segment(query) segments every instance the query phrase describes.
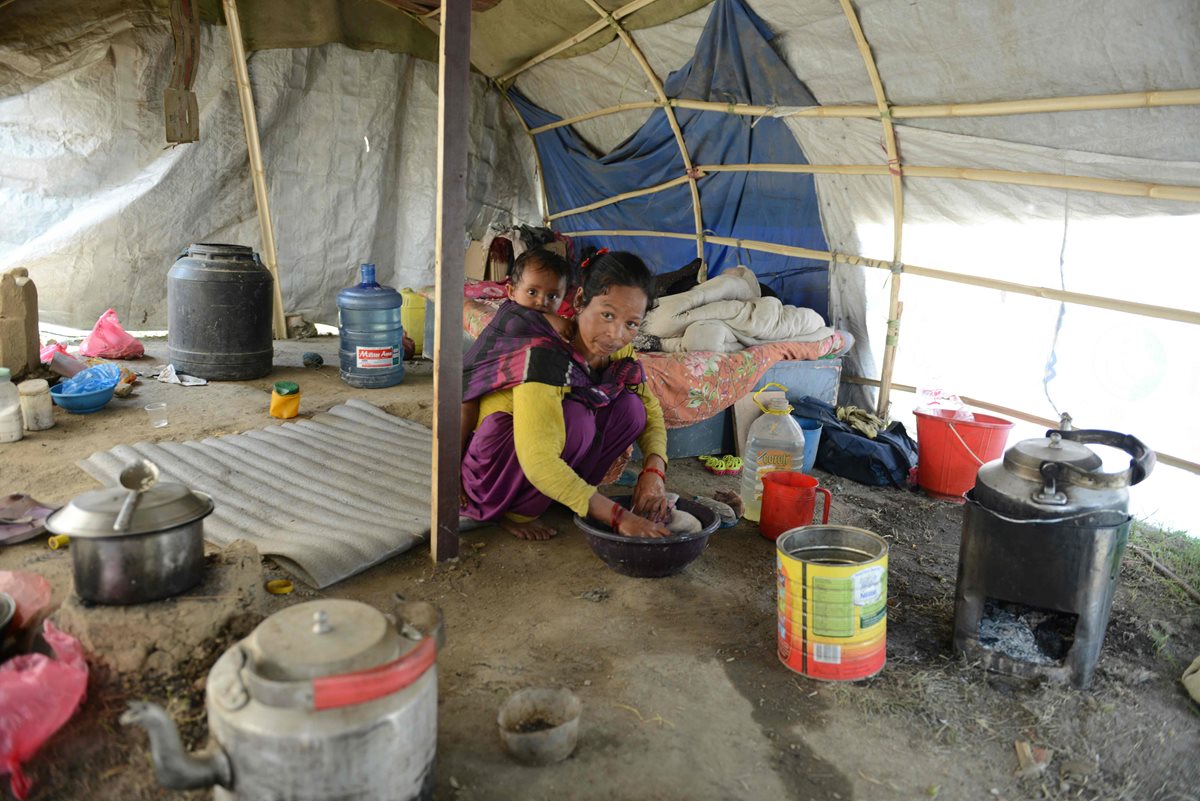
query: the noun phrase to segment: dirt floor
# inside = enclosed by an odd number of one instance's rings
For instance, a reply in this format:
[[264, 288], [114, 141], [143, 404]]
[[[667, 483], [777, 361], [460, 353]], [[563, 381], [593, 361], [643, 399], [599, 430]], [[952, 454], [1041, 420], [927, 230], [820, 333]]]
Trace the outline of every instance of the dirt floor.
[[[984, 672], [952, 655], [951, 633], [962, 508], [915, 492], [873, 489], [821, 474], [834, 496], [831, 521], [871, 529], [890, 542], [888, 663], [877, 677], [850, 684], [820, 683], [787, 671], [776, 657], [774, 546], [746, 524], [717, 532], [700, 559], [676, 577], [654, 580], [623, 578], [598, 561], [564, 512], [550, 515], [561, 535], [546, 543], [523, 543], [492, 527], [465, 535], [461, 559], [436, 567], [425, 550], [413, 551], [321, 592], [302, 587], [290, 596], [263, 596], [261, 614], [318, 597], [352, 598], [388, 609], [394, 592], [442, 606], [449, 636], [438, 663], [440, 687], [437, 798], [458, 801], [562, 799], [1128, 799], [1132, 801], [1186, 801], [1200, 798], [1200, 715], [1177, 679], [1200, 649], [1197, 605], [1132, 554], [1126, 556], [1098, 675], [1088, 691], [1022, 681]], [[432, 420], [429, 364], [415, 364], [403, 386], [388, 390], [353, 391], [337, 379], [335, 339], [278, 343], [277, 368], [268, 380], [190, 388], [142, 381], [134, 398], [115, 401], [100, 414], [78, 417], [57, 413], [57, 427], [0, 449], [0, 492], [27, 492], [56, 505], [96, 485], [74, 462], [122, 441], [189, 439], [271, 425], [267, 412], [271, 381], [287, 378], [301, 384], [303, 413], [315, 413], [355, 395], [428, 425]], [[245, 615], [166, 679], [95, 672], [86, 706], [29, 765], [34, 800], [204, 798], [159, 790], [151, 777], [145, 737], [115, 723], [127, 700], [144, 697], [168, 705], [192, 747], [204, 743], [203, 678], [214, 657], [254, 621]], [[573, 756], [559, 764], [538, 769], [516, 765], [504, 752], [496, 730], [497, 707], [514, 689], [545, 685], [570, 686], [583, 701], [580, 742]], [[61, 601], [70, 589], [70, 555], [37, 541], [0, 550], [0, 569], [32, 569], [50, 578]], [[702, 494], [736, 486], [736, 479], [705, 474], [694, 460], [677, 460], [668, 472], [671, 490]], [[1017, 740], [1048, 751], [1047, 765], [1018, 776]], [[159, 399], [170, 404], [170, 426], [150, 429], [142, 405]], [[317, 371], [300, 366], [304, 350], [321, 352], [328, 365]], [[287, 575], [264, 559], [263, 579]], [[164, 342], [150, 342], [151, 355], [164, 356]], [[133, 365], [149, 371], [152, 358]]]

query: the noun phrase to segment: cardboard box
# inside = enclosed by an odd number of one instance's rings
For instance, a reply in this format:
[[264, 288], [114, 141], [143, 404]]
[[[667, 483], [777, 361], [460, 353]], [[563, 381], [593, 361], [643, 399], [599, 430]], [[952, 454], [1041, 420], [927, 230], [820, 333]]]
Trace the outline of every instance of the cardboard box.
[[482, 242], [472, 240], [466, 250], [465, 265], [465, 275], [466, 279], [483, 280], [487, 270], [487, 251], [484, 247]]

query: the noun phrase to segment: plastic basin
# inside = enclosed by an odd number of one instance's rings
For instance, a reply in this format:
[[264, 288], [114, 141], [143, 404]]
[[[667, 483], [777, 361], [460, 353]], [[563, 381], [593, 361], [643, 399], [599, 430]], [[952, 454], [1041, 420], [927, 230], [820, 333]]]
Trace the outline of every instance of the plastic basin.
[[579, 720], [583, 704], [571, 691], [564, 688], [526, 688], [513, 694], [500, 707], [497, 720], [501, 738], [510, 754], [520, 762], [530, 765], [546, 765], [561, 761], [571, 754], [577, 744]]
[[[589, 518], [574, 517], [575, 524], [582, 529], [593, 552], [609, 567], [620, 574], [633, 577], [657, 578], [673, 575], [681, 571], [705, 550], [710, 536], [719, 524], [719, 518], [713, 511], [700, 504], [681, 498], [676, 505], [678, 509], [693, 515], [700, 521], [702, 529], [699, 533], [673, 536], [664, 538], [646, 538], [630, 537], [614, 533], [608, 525]], [[611, 498], [617, 503], [628, 509], [632, 501], [632, 495]]]
[[51, 397], [55, 404], [74, 414], [87, 414], [99, 411], [112, 399], [116, 386], [81, 394], [62, 394], [60, 384], [50, 388]]

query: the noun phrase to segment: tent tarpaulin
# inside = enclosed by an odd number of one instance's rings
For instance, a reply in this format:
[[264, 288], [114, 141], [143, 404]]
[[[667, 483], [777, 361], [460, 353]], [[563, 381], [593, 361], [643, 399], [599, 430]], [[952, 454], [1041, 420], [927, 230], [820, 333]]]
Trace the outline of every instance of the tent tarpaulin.
[[[771, 34], [753, 12], [738, 0], [717, 0], [692, 58], [664, 82], [667, 97], [771, 105], [815, 105], [814, 98], [770, 47]], [[636, 133], [610, 153], [597, 157], [569, 126], [537, 135], [551, 213], [583, 206], [638, 188], [677, 179], [687, 172], [665, 113], [655, 112]], [[713, 173], [699, 181], [704, 230], [719, 236], [771, 242], [822, 250], [826, 247], [811, 177], [785, 176], [762, 173]], [[695, 164], [750, 163], [807, 163], [795, 139], [780, 119], [754, 119], [682, 110], [677, 112], [686, 147]], [[710, 276], [744, 263], [787, 302], [811, 308], [827, 316], [828, 264], [767, 253], [751, 253], [720, 245], [706, 244], [705, 256]], [[559, 219], [556, 225], [566, 232], [596, 230], [648, 230], [695, 234], [691, 195], [685, 184], [652, 195], [634, 198]], [[694, 242], [659, 237], [585, 237], [584, 242], [638, 252], [659, 271], [669, 271], [689, 262], [696, 255]], [[513, 90], [512, 95], [529, 128], [545, 125], [558, 120]]]

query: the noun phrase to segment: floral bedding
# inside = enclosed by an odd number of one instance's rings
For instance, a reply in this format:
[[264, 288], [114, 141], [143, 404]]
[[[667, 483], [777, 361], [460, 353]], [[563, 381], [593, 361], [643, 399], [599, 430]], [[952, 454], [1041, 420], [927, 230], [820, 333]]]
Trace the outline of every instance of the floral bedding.
[[[730, 353], [698, 352], [664, 353], [640, 353], [639, 358], [644, 366], [651, 389], [662, 405], [667, 428], [679, 428], [711, 418], [751, 392], [768, 368], [781, 361], [809, 361], [835, 359], [848, 352], [854, 341], [848, 333], [836, 331], [831, 336], [817, 342], [790, 342], [759, 345]], [[497, 302], [466, 300], [464, 307], [464, 329], [473, 337], [479, 334], [494, 314]]]

